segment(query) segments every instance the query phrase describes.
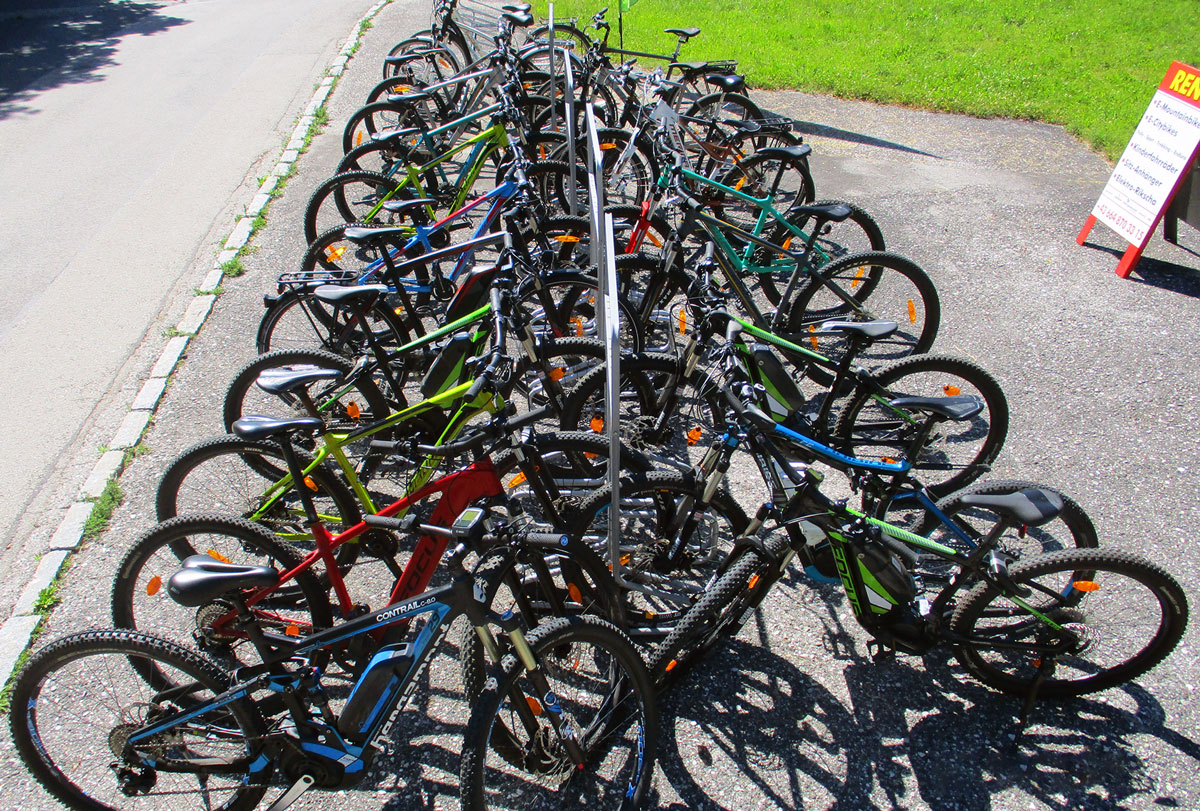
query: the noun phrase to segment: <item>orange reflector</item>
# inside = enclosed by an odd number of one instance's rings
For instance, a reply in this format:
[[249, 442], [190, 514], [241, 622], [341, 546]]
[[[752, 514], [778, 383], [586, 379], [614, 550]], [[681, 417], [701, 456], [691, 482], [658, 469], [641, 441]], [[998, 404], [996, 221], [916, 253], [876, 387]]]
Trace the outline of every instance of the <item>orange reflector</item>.
[[361, 417], [361, 411], [356, 402], [351, 402], [346, 405], [346, 412], [349, 417], [356, 420]]
[[542, 714], [543, 710], [542, 706], [537, 699], [531, 696], [526, 696], [525, 698], [531, 712], [536, 716]]
[[645, 234], [645, 239], [649, 240], [653, 246], [660, 248], [663, 246], [663, 242], [654, 235], [650, 233]]
[[285, 629], [285, 634], [291, 636], [300, 636], [300, 629], [298, 625], [293, 624], [289, 624]]
[[647, 610], [643, 612], [645, 619], [651, 620], [656, 617], [656, 612]]
[[507, 486], [510, 489], [518, 486], [526, 481], [526, 475], [522, 472], [518, 472], [509, 482]]
[[578, 317], [570, 318], [570, 324], [574, 325], [577, 337], [582, 337], [584, 333], [583, 323], [582, 319]]
[[223, 555], [215, 550], [210, 549], [207, 550], [207, 554], [214, 559], [221, 562], [226, 563], [231, 563], [231, 561]]
[[589, 459], [594, 459], [598, 457], [598, 454], [589, 452], [585, 452], [585, 458], [591, 460]]
[[554, 381], [559, 381], [565, 377], [566, 371], [564, 367], [555, 367], [550, 370], [548, 374], [549, 378]]
[[161, 588], [162, 582], [161, 577], [156, 575], [147, 583], [146, 589], [146, 593], [150, 596], [157, 594]]
[[448, 70], [451, 66], [449, 62], [443, 58], [439, 58], [438, 62], [440, 66]]
[[759, 581], [759, 574], [754, 574], [749, 581], [748, 586], [748, 590], [753, 590], [756, 586]]
[[686, 310], [681, 310], [679, 316], [679, 332], [681, 335], [686, 334], [686, 327], [687, 321], [686, 314]]
[[614, 143], [603, 143], [599, 145], [601, 150], [609, 150], [617, 148], [618, 145]]
[[363, 133], [361, 130], [355, 133], [355, 146], [361, 145], [363, 138]]
[[909, 318], [911, 323], [915, 324], [916, 318], [916, 310], [914, 301], [910, 298], [908, 301], [908, 312]]
[[956, 386], [947, 384], [942, 388], [946, 396], [956, 396], [961, 394], [961, 389]]
[[1093, 581], [1086, 581], [1080, 580], [1073, 583], [1074, 589], [1084, 592], [1091, 592], [1099, 589], [1099, 584]]
[[620, 561], [621, 565], [625, 566], [630, 563], [631, 557], [629, 554], [621, 555]]
[[580, 241], [580, 237], [576, 236], [568, 235], [561, 235], [552, 238], [559, 243], [577, 243]]
[[885, 457], [881, 457], [881, 461], [885, 463], [892, 464], [898, 464], [898, 460], [891, 457], [883, 456]]
[[326, 249], [326, 254], [327, 260], [333, 262], [338, 260], [343, 256], [347, 249], [347, 246], [342, 246], [332, 247], [332, 246]]
[[665, 666], [665, 672], [670, 672], [678, 665], [678, 661], [674, 659]]
[[[810, 338], [810, 342], [814, 351], [818, 349], [818, 339], [814, 336]], [[810, 333], [815, 332], [816, 328], [815, 325], [810, 325], [809, 329]]]
[[318, 490], [318, 487], [315, 482], [311, 477], [306, 476], [304, 479], [304, 483], [306, 487], [314, 492]]
[[746, 182], [746, 178], [743, 177], [737, 181], [733, 188], [740, 191], [743, 186], [744, 186]]
[[594, 416], [590, 421], [589, 426], [594, 433], [602, 433], [604, 428], [604, 421], [602, 417], [598, 416]]
[[851, 285], [851, 289], [855, 290], [862, 280], [866, 268], [860, 267], [855, 275], [855, 279]]
[[546, 149], [544, 145], [538, 147], [539, 160], [545, 160], [548, 154]]
[[789, 249], [794, 237], [792, 236], [788, 236], [783, 243], [782, 248]]
[[583, 601], [581, 592], [577, 585], [573, 583], [569, 583], [567, 589], [571, 600], [577, 603], [582, 603]]
[[696, 426], [687, 432], [688, 445], [695, 445], [700, 439], [702, 435], [702, 430], [700, 426]]

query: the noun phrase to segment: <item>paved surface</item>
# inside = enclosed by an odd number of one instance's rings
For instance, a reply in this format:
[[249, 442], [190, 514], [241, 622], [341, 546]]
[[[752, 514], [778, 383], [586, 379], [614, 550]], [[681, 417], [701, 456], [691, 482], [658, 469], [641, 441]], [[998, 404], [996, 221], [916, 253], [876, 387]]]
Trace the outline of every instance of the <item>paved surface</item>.
[[[945, 318], [936, 348], [974, 357], [1002, 381], [1013, 409], [1013, 425], [995, 474], [1041, 480], [1071, 493], [1095, 519], [1104, 545], [1134, 550], [1167, 563], [1198, 607], [1196, 538], [1200, 536], [1196, 419], [1200, 349], [1192, 335], [1200, 310], [1200, 237], [1184, 228], [1182, 249], [1155, 241], [1131, 280], [1112, 274], [1121, 246], [1099, 227], [1086, 248], [1073, 241], [1107, 177], [1109, 167], [1055, 127], [924, 113], [792, 93], [772, 93], [762, 105], [799, 119], [813, 147], [817, 195], [849, 198], [873, 212], [892, 247], [916, 259], [935, 278]], [[768, 808], [1107, 809], [1192, 808], [1200, 806], [1200, 749], [1195, 702], [1197, 622], [1168, 663], [1132, 686], [1063, 705], [1038, 707], [1030, 732], [1017, 744], [1008, 737], [1017, 705], [969, 680], [944, 653], [874, 666], [846, 606], [832, 593], [812, 589], [798, 577], [784, 581], [734, 644], [708, 661], [665, 706], [664, 738], [656, 786], [661, 808]], [[231, 281], [170, 389], [147, 441], [152, 452], [137, 459], [122, 479], [128, 496], [108, 533], [85, 548], [68, 574], [63, 603], [48, 622], [48, 636], [108, 623], [107, 589], [117, 560], [134, 536], [152, 525], [152, 494], [159, 472], [185, 445], [221, 430], [214, 403], [235, 368], [250, 355], [262, 292], [299, 257], [299, 216], [308, 193], [334, 166], [340, 129], [334, 126], [302, 160], [300, 172], [274, 207], [245, 277]], [[414, 708], [402, 716], [412, 736], [397, 756], [384, 759], [362, 788], [336, 795], [308, 795], [297, 809], [455, 808], [455, 758], [462, 715], [453, 668], [447, 658]], [[385, 9], [330, 103], [332, 121], [344, 120], [376, 78], [380, 53], [426, 18], [427, 6], [396, 2]], [[0, 781], [9, 805], [33, 809], [53, 806], [16, 764], [8, 741], [0, 742]]]
[[[0, 578], [19, 583], [28, 579], [34, 556], [46, 543], [95, 460], [97, 448], [111, 436], [161, 343], [160, 332], [176, 323], [240, 207], [250, 202], [261, 161], [275, 158], [311, 92], [312, 85], [371, 0], [331, 3], [320, 0], [197, 0], [163, 3], [112, 3], [101, 0], [19, 0], [0, 4], [0, 186], [6, 190], [0, 205], [0, 373], [15, 393], [4, 413], [0, 435]], [[5, 617], [15, 594], [0, 597]]]

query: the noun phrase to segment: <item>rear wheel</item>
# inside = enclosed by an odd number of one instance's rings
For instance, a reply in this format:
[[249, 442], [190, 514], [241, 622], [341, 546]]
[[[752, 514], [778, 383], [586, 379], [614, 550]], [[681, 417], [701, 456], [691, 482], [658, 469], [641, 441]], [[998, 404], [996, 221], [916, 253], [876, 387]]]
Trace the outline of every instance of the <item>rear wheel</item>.
[[[164, 639], [123, 631], [91, 631], [58, 640], [35, 653], [14, 681], [10, 722], [15, 747], [29, 770], [45, 788], [70, 809], [126, 809], [134, 805], [175, 808], [247, 809], [256, 807], [271, 781], [273, 763], [262, 755], [266, 725], [259, 709], [246, 697], [205, 709], [207, 703], [230, 687], [229, 677], [211, 660]], [[194, 715], [156, 735], [132, 741], [133, 734], [148, 724], [189, 713]], [[190, 684], [187, 691], [161, 692], [166, 686]]]

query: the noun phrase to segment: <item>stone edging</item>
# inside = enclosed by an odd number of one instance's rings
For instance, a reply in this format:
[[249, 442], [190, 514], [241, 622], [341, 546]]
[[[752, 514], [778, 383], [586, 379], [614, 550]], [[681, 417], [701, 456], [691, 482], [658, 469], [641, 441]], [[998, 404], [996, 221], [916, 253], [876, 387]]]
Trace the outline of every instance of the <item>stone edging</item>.
[[[195, 295], [132, 403], [129, 412], [110, 441], [57, 528], [31, 579], [23, 588], [10, 616], [0, 627], [0, 685], [6, 684], [25, 649], [31, 644], [43, 617], [37, 606], [40, 595], [52, 586], [70, 555], [80, 547], [86, 523], [97, 500], [112, 480], [119, 478], [126, 460], [126, 452], [139, 443], [165, 390], [169, 376], [174, 372], [189, 342], [203, 325], [217, 297], [216, 293], [204, 292]], [[392, 0], [380, 0], [357, 21], [341, 49], [328, 66], [273, 169], [261, 184], [251, 203], [235, 223], [211, 269], [197, 289], [201, 291], [216, 291], [225, 275], [224, 266], [237, 257], [252, 235], [253, 223], [270, 201], [280, 179], [289, 175], [303, 148], [318, 111], [322, 109], [334, 85], [359, 45], [365, 24]]]

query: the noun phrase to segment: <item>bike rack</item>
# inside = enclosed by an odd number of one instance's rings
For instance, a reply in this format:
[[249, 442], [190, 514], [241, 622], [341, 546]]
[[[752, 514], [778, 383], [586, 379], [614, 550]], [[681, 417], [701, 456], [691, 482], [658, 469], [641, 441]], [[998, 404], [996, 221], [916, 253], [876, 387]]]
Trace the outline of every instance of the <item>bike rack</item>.
[[[476, 59], [490, 51], [494, 44], [496, 33], [502, 17], [501, 2], [493, 4], [482, 0], [454, 0], [452, 8], [452, 17], [467, 38], [473, 52], [471, 58]], [[436, 4], [432, 17], [436, 21], [439, 9]], [[514, 31], [514, 45], [516, 45], [517, 32]]]

